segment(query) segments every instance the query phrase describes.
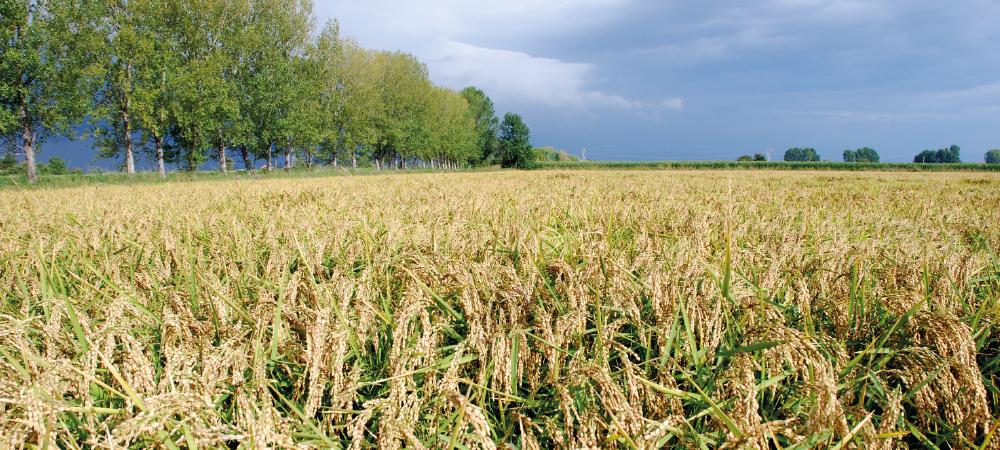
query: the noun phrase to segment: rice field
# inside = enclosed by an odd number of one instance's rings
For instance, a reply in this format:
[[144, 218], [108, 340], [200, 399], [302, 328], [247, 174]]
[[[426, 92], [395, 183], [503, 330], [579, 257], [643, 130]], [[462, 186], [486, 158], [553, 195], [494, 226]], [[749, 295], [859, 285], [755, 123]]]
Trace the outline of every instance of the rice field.
[[1000, 174], [630, 170], [460, 173], [196, 182], [0, 192], [0, 448], [125, 449], [265, 448], [420, 449], [996, 449], [1000, 399], [996, 377], [1000, 369]]

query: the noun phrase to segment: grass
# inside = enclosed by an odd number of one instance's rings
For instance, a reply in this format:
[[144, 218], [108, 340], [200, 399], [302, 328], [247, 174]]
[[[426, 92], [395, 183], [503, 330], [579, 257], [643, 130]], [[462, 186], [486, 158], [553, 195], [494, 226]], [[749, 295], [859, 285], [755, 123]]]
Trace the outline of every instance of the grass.
[[[278, 169], [273, 171], [255, 170], [249, 174], [244, 170], [231, 171], [225, 175], [217, 171], [204, 171], [192, 172], [176, 171], [168, 172], [165, 178], [159, 176], [157, 172], [140, 171], [132, 176], [119, 172], [55, 175], [40, 175], [37, 183], [29, 184], [26, 175], [0, 175], [0, 189], [40, 189], [114, 185], [137, 185], [200, 181], [237, 181], [247, 179], [257, 180], [264, 179], [287, 179], [404, 173], [411, 174], [448, 172], [444, 169], [414, 168], [402, 170], [388, 169], [380, 171], [370, 167], [363, 167], [356, 169], [343, 166], [315, 166], [311, 168], [300, 166], [290, 170]], [[495, 171], [499, 167], [464, 168], [465, 172]]]
[[531, 172], [407, 174], [390, 177], [273, 178], [0, 192], [0, 447], [23, 448], [566, 448], [729, 448], [790, 449], [997, 448], [1000, 284], [1000, 175], [989, 173], [878, 173], [737, 171], [543, 171]]

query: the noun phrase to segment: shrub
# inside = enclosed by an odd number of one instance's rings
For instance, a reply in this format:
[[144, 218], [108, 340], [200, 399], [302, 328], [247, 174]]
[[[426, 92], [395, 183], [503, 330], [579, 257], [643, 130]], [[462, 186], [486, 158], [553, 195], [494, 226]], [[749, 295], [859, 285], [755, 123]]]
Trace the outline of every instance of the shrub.
[[820, 161], [821, 159], [814, 148], [789, 148], [784, 155], [784, 161]]
[[943, 148], [936, 150], [925, 150], [918, 154], [914, 158], [914, 163], [961, 163], [960, 152], [960, 147], [956, 145], [952, 145], [948, 148]]
[[51, 157], [48, 161], [48, 173], [51, 175], [64, 175], [69, 173], [66, 162], [62, 159], [58, 157]]
[[12, 153], [8, 153], [2, 158], [0, 158], [0, 173], [4, 173], [13, 170], [17, 165], [17, 161]]

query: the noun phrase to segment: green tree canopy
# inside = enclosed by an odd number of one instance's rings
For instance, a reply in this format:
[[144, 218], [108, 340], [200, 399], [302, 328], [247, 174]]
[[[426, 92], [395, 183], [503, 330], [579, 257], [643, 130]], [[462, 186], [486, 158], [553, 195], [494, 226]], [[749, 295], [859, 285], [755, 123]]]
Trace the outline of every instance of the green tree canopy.
[[820, 161], [820, 157], [813, 148], [789, 148], [784, 155], [784, 161]]
[[956, 145], [952, 145], [949, 147], [936, 150], [925, 150], [918, 154], [914, 158], [914, 163], [961, 163], [960, 152], [960, 147]]
[[48, 173], [52, 175], [64, 175], [69, 173], [66, 162], [62, 159], [58, 157], [50, 157], [47, 164], [48, 168]]
[[864, 147], [856, 150], [844, 150], [843, 157], [844, 162], [880, 162], [880, 155], [873, 149], [868, 147]]
[[308, 166], [315, 156], [335, 164], [340, 153], [350, 153], [355, 168], [358, 157], [379, 167], [427, 163], [449, 168], [487, 163], [498, 155], [498, 123], [492, 102], [481, 89], [468, 88], [460, 93], [432, 84], [425, 64], [407, 53], [369, 50], [339, 35], [339, 25], [333, 20], [317, 36], [312, 0], [0, 0], [0, 130], [7, 150], [23, 156], [30, 180], [36, 178], [35, 152], [42, 141], [54, 135], [73, 135], [83, 117], [89, 117], [97, 158], [123, 158], [122, 170], [134, 174], [137, 157], [148, 154], [165, 176], [165, 163], [179, 163], [183, 169], [196, 170], [208, 160], [218, 161], [224, 173], [231, 158], [241, 158], [248, 169], [263, 157], [274, 168], [273, 152], [283, 148], [288, 167], [293, 154], [304, 155]]
[[474, 120], [477, 136], [477, 148], [479, 152], [478, 163], [487, 164], [495, 157], [497, 150], [497, 132], [499, 125], [499, 120], [496, 116], [493, 103], [489, 97], [481, 90], [474, 87], [467, 87], [459, 93], [468, 103], [470, 114]]
[[54, 135], [75, 136], [77, 126], [90, 109], [90, 97], [84, 86], [85, 75], [91, 64], [89, 46], [93, 45], [93, 28], [88, 24], [89, 13], [98, 7], [91, 2], [70, 0], [1, 0], [0, 5], [0, 20], [2, 24], [0, 35], [0, 136], [4, 150], [24, 155], [29, 182], [37, 181], [36, 152], [43, 142]]
[[990, 164], [1000, 164], [1000, 149], [992, 149], [985, 153], [984, 159], [985, 163]]
[[0, 173], [10, 171], [14, 169], [17, 165], [17, 160], [13, 153], [7, 152], [0, 160]]
[[529, 167], [532, 157], [533, 150], [530, 142], [530, 133], [529, 129], [522, 119], [520, 115], [509, 112], [505, 115], [500, 125], [499, 142], [499, 149], [501, 157], [501, 163], [503, 167], [524, 169]]

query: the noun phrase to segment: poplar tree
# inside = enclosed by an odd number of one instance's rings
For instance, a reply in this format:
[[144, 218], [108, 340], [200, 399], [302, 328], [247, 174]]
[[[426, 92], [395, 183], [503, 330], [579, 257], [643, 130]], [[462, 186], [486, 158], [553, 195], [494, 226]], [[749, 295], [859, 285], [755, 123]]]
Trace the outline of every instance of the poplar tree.
[[220, 170], [226, 172], [225, 153], [228, 134], [237, 124], [239, 108], [235, 93], [234, 77], [237, 72], [235, 61], [238, 56], [239, 37], [247, 25], [249, 2], [245, 0], [169, 0], [170, 31], [176, 40], [177, 70], [170, 87], [174, 123], [171, 129], [171, 136], [181, 153], [173, 155], [182, 162], [185, 169], [193, 171], [209, 158], [204, 152], [209, 148], [213, 149], [211, 157], [220, 160]]
[[532, 157], [532, 147], [530, 143], [530, 132], [527, 126], [518, 114], [508, 112], [505, 116], [500, 126], [499, 148], [503, 167], [524, 169], [529, 167]]
[[357, 158], [359, 147], [370, 146], [378, 140], [377, 127], [382, 111], [380, 104], [380, 91], [375, 81], [379, 79], [383, 65], [383, 55], [361, 47], [354, 39], [346, 39], [343, 44], [343, 63], [340, 74], [339, 83], [340, 96], [335, 113], [337, 130], [340, 130], [340, 141], [343, 148], [351, 153], [352, 167], [357, 169]]
[[477, 135], [477, 146], [479, 153], [477, 163], [486, 164], [496, 155], [497, 147], [497, 134], [499, 126], [499, 120], [496, 116], [493, 103], [489, 97], [481, 90], [474, 87], [467, 87], [460, 92], [461, 96], [468, 102], [469, 113], [474, 121], [474, 125]]
[[294, 94], [290, 114], [290, 127], [294, 144], [301, 149], [307, 166], [312, 166], [317, 147], [322, 143], [336, 143], [340, 135], [340, 131], [336, 125], [336, 115], [340, 97], [338, 87], [342, 61], [342, 47], [339, 37], [339, 24], [334, 20], [327, 23], [319, 35], [307, 45], [303, 57], [297, 58], [294, 65]]
[[426, 67], [411, 55], [400, 52], [389, 52], [385, 51], [380, 53], [378, 59], [381, 64], [381, 75], [379, 79], [380, 111], [376, 123], [377, 139], [372, 149], [376, 169], [381, 169], [387, 158], [409, 157], [423, 136], [418, 134], [418, 118], [423, 112], [426, 100], [423, 92], [429, 89], [429, 83], [424, 89], [423, 83], [426, 79]]
[[273, 150], [276, 144], [285, 146], [287, 155], [291, 149], [293, 133], [290, 115], [296, 91], [294, 78], [296, 59], [302, 57], [307, 43], [314, 27], [311, 2], [307, 0], [252, 0], [248, 17], [248, 23], [235, 38], [243, 44], [243, 53], [239, 59], [239, 69], [235, 77], [239, 101], [240, 116], [245, 130], [238, 143], [242, 146], [240, 152], [249, 170], [249, 157], [266, 158], [269, 171], [274, 167]]
[[75, 137], [75, 130], [90, 108], [90, 100], [86, 87], [87, 74], [91, 67], [90, 48], [95, 41], [87, 23], [87, 14], [95, 10], [95, 5], [85, 0], [3, 0], [0, 9], [3, 31], [0, 46], [0, 136], [4, 150], [25, 156], [28, 181], [34, 183], [38, 179], [36, 153], [42, 143], [54, 136]]
[[124, 157], [126, 171], [130, 176], [135, 174], [136, 134], [146, 128], [157, 143], [156, 159], [159, 172], [163, 176], [162, 139], [165, 134], [163, 95], [166, 88], [166, 58], [172, 54], [171, 49], [165, 44], [171, 40], [161, 32], [163, 25], [157, 3], [149, 0], [100, 0], [106, 15], [95, 19], [95, 29], [101, 39], [101, 45], [95, 52], [98, 63], [96, 90], [93, 94], [94, 106], [90, 119], [95, 129], [94, 142], [98, 157], [109, 158]]

